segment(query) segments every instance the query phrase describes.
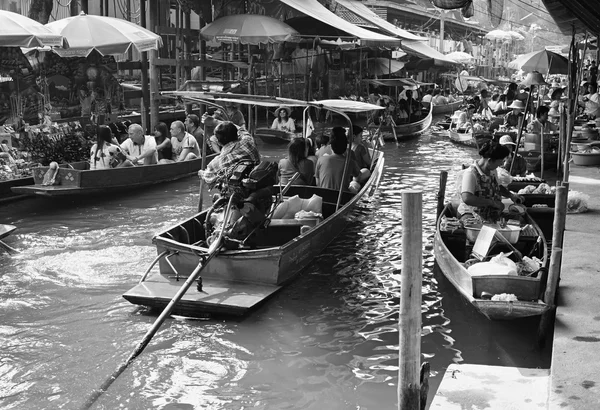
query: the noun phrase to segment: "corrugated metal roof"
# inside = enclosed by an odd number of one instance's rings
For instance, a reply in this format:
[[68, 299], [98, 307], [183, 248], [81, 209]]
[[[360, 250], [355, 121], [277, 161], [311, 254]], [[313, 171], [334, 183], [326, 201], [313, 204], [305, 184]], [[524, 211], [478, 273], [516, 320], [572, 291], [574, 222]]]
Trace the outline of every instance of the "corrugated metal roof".
[[548, 11], [557, 24], [561, 31], [566, 35], [572, 34], [574, 28], [578, 33], [589, 31], [595, 35], [600, 33], [600, 10], [598, 0], [542, 0]]

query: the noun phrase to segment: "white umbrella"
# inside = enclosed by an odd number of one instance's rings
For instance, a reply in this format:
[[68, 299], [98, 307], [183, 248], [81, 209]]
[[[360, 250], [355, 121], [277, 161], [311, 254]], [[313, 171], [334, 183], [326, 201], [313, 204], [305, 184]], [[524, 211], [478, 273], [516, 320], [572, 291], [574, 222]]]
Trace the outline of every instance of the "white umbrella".
[[488, 32], [485, 36], [487, 39], [495, 41], [496, 40], [504, 41], [505, 40], [511, 40], [512, 36], [507, 32], [503, 30], [495, 30]]
[[508, 34], [515, 40], [520, 41], [524, 40], [524, 36], [519, 33], [515, 31], [508, 31]]
[[62, 46], [64, 41], [63, 36], [53, 32], [38, 22], [25, 16], [8, 11], [0, 10], [0, 46], [7, 47], [32, 47], [55, 46]]
[[475, 59], [472, 55], [464, 52], [457, 51], [449, 53], [445, 57], [453, 60], [460, 64], [468, 64], [474, 61]]
[[47, 24], [46, 27], [56, 34], [60, 34], [66, 38], [69, 44], [69, 49], [65, 50], [55, 49], [56, 53], [63, 57], [85, 57], [95, 50], [102, 55], [121, 54], [125, 53], [133, 46], [140, 52], [157, 49], [163, 44], [160, 36], [136, 24], [125, 20], [104, 16], [86, 15], [83, 11], [80, 15], [59, 20]]

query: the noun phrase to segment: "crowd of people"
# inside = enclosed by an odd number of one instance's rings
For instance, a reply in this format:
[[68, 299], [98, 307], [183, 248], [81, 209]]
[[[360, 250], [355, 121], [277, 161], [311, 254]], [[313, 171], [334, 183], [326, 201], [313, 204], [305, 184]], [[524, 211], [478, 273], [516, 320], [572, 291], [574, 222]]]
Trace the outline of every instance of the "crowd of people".
[[[237, 104], [229, 103], [225, 108], [225, 113], [218, 110], [211, 114], [206, 112], [201, 118], [194, 114], [188, 114], [185, 121], [173, 121], [169, 128], [163, 121], [155, 125], [153, 135], [145, 135], [140, 124], [131, 124], [128, 128], [128, 137], [120, 143], [109, 126], [98, 126], [97, 140], [90, 150], [90, 169], [94, 170], [121, 167], [172, 163], [192, 160], [201, 157], [204, 145], [208, 153], [218, 154], [199, 175], [211, 187], [229, 178], [235, 165], [242, 163], [257, 166], [260, 162], [260, 155], [252, 135], [246, 130], [244, 117]], [[371, 158], [368, 148], [363, 141], [363, 129], [355, 125], [348, 133], [344, 127], [334, 127], [329, 135], [319, 135], [315, 138], [292, 138], [287, 150], [287, 155], [278, 162], [279, 182], [285, 185], [297, 172], [300, 176], [294, 181], [294, 185], [309, 185], [338, 190], [342, 187], [350, 192], [357, 192], [370, 176]], [[272, 128], [290, 132], [295, 132], [294, 121], [291, 117], [291, 109], [287, 107], [278, 107]], [[346, 162], [348, 162], [345, 179], [342, 181]]]

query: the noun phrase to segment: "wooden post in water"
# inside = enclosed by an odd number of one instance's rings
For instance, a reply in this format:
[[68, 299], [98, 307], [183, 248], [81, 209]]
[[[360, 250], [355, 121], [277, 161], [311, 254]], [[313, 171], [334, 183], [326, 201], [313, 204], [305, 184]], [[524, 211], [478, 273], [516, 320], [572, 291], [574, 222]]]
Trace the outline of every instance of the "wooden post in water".
[[447, 182], [448, 172], [446, 171], [440, 171], [440, 178], [439, 189], [437, 199], [436, 223], [444, 208], [444, 203], [446, 187]]
[[[149, 66], [149, 94], [150, 100], [149, 104], [150, 108], [150, 122], [149, 126], [150, 128], [159, 121], [159, 85], [160, 69], [156, 64], [158, 57], [158, 50], [148, 50]], [[149, 10], [148, 29], [156, 33], [159, 20], [160, 6], [160, 2], [153, 3], [148, 1]]]
[[538, 331], [538, 345], [543, 345], [547, 335], [553, 323], [556, 308], [555, 303], [556, 293], [560, 277], [560, 272], [562, 257], [564, 231], [566, 223], [566, 214], [568, 194], [568, 187], [564, 186], [558, 186], [556, 191], [555, 210], [553, 226], [552, 249], [546, 287], [544, 294], [544, 301], [550, 308], [547, 312], [542, 315]]
[[399, 353], [398, 410], [415, 410], [420, 408], [420, 372], [421, 350], [421, 304], [422, 268], [422, 191], [406, 190], [402, 192], [402, 259], [401, 290], [399, 320]]

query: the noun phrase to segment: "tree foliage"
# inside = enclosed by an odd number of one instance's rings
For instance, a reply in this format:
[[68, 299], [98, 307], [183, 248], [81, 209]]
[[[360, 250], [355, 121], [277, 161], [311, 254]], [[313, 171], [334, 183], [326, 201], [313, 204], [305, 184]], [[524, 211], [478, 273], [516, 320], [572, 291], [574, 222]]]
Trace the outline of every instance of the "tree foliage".
[[39, 23], [44, 24], [48, 23], [51, 13], [53, 9], [54, 0], [31, 0], [29, 12], [28, 17], [39, 22]]

